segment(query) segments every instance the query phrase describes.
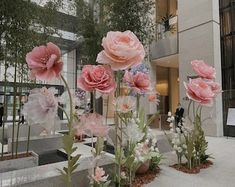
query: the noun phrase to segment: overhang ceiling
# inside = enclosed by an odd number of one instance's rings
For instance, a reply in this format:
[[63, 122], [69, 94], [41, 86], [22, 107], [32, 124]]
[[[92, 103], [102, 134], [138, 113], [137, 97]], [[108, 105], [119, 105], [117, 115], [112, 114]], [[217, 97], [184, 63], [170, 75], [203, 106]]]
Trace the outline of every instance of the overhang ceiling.
[[179, 63], [178, 54], [173, 54], [175, 55], [169, 55], [171, 56], [164, 57], [157, 59], [152, 60], [152, 63], [158, 66], [173, 68], [179, 68]]

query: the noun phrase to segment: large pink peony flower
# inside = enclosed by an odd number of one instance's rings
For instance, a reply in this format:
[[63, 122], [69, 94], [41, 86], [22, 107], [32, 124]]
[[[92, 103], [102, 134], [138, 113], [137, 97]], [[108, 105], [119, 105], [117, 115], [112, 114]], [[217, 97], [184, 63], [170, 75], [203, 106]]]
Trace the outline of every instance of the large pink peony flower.
[[204, 61], [200, 60], [195, 60], [191, 62], [191, 64], [193, 69], [200, 77], [208, 79], [214, 79], [216, 74], [215, 69], [215, 68], [205, 63]]
[[58, 103], [57, 99], [54, 96], [54, 89], [52, 88], [48, 89], [45, 87], [44, 87], [40, 89], [37, 88], [32, 90], [31, 93], [28, 98], [28, 102], [24, 104], [23, 110], [23, 114], [25, 115], [27, 119], [31, 121], [31, 123], [36, 124], [41, 124], [51, 122], [54, 120], [57, 115]]
[[80, 120], [82, 127], [81, 127], [87, 135], [94, 135], [100, 137], [106, 137], [108, 133], [109, 129], [109, 127], [103, 123], [105, 123], [105, 118], [103, 116], [96, 113], [88, 113], [90, 114], [85, 114], [81, 116]]
[[30, 52], [26, 55], [26, 61], [31, 72], [30, 77], [32, 79], [47, 80], [51, 80], [59, 77], [63, 67], [63, 64], [61, 60], [61, 52], [58, 46], [50, 42], [51, 43], [47, 43], [47, 46], [41, 45], [43, 46], [36, 47]]
[[108, 66], [96, 65], [98, 66], [92, 65], [85, 65], [82, 70], [82, 73], [79, 79], [78, 80], [78, 87], [82, 89], [83, 90], [91, 92], [92, 91], [97, 91], [103, 94], [108, 94], [114, 91], [116, 87], [116, 83], [115, 82], [112, 71]]
[[99, 63], [105, 64], [109, 64], [113, 70], [117, 71], [118, 70], [125, 70], [136, 64], [138, 64], [144, 59], [145, 55], [144, 47], [143, 46], [134, 33], [130, 31], [121, 32], [117, 31], [115, 32], [112, 31], [108, 32], [106, 37], [103, 38], [102, 43], [104, 50], [99, 53], [96, 61]]
[[212, 88], [206, 81], [201, 78], [197, 78], [195, 79], [190, 79], [189, 83], [184, 83], [186, 89], [186, 93], [188, 97], [194, 101], [195, 101], [201, 104], [202, 105], [210, 106], [213, 104], [213, 100], [216, 95], [213, 91]]
[[123, 79], [136, 93], [143, 94], [143, 93], [150, 92], [152, 88], [151, 89], [150, 79], [149, 75], [145, 73], [141, 72], [136, 72], [136, 74], [134, 74], [130, 73], [132, 72], [126, 71], [124, 75]]

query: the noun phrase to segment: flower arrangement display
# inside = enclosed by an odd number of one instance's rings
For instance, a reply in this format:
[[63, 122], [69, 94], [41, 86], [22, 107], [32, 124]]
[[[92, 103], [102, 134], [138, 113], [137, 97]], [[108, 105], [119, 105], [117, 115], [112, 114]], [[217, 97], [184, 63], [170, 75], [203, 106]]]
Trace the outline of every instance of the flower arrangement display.
[[[178, 124], [176, 128], [174, 126], [175, 120], [173, 115], [169, 111], [167, 120], [170, 124], [170, 129], [173, 134], [169, 138], [173, 148], [176, 152], [178, 159], [178, 169], [183, 165], [187, 167], [187, 172], [192, 173], [200, 171], [200, 167], [202, 168], [212, 164], [212, 162], [206, 159], [210, 157], [206, 152], [208, 145], [208, 143], [205, 138], [204, 132], [202, 128], [203, 122], [206, 120], [202, 120], [202, 111], [204, 106], [208, 107], [212, 106], [215, 98], [221, 91], [220, 84], [214, 81], [215, 77], [215, 68], [207, 64], [201, 60], [195, 60], [190, 63], [195, 73], [197, 73], [198, 77], [190, 79], [188, 83], [184, 83], [186, 90], [186, 94], [189, 99], [188, 114], [189, 125], [187, 125], [186, 120], [182, 119], [182, 121]], [[187, 165], [182, 163], [182, 159], [184, 157], [187, 161]]]
[[[68, 158], [68, 165], [61, 170], [61, 174], [62, 174], [65, 180], [66, 186], [71, 187], [72, 183], [71, 175], [73, 171], [77, 168], [78, 164], [77, 162], [80, 156], [71, 157], [71, 154], [75, 152], [77, 148], [73, 147], [74, 137], [74, 131], [73, 127], [74, 119], [74, 114], [72, 94], [71, 95], [70, 89], [65, 79], [61, 74], [63, 63], [61, 59], [61, 52], [58, 46], [50, 42], [46, 46], [42, 45], [43, 46], [36, 47], [30, 52], [26, 56], [26, 61], [30, 70], [30, 78], [43, 81], [47, 81], [55, 79], [60, 79], [63, 81], [68, 93], [70, 105], [69, 114], [65, 111], [64, 112], [68, 120], [68, 134], [64, 135], [63, 140], [64, 145], [64, 149], [67, 154]], [[54, 94], [49, 90], [45, 88], [33, 90], [29, 98], [29, 102], [25, 104], [24, 108], [24, 112], [28, 117], [28, 121], [34, 123], [38, 122], [39, 124], [43, 122], [48, 118], [52, 119], [55, 117], [58, 104], [54, 98]]]
[[[131, 186], [136, 172], [144, 162], [149, 162], [149, 168], [153, 170], [158, 167], [161, 157], [156, 146], [156, 139], [152, 134], [149, 125], [156, 116], [152, 116], [149, 120], [145, 120], [145, 114], [143, 108], [140, 107], [140, 98], [147, 95], [149, 103], [157, 103], [157, 94], [152, 88], [148, 69], [142, 62], [145, 56], [144, 47], [132, 31], [118, 32], [109, 31], [102, 41], [103, 50], [98, 54], [97, 59], [98, 65], [85, 65], [77, 81], [78, 89], [74, 94], [72, 94], [66, 81], [61, 74], [63, 63], [60, 57], [61, 53], [59, 48], [54, 43], [49, 43], [45, 46], [36, 47], [26, 56], [26, 60], [31, 73], [29, 77], [39, 80], [47, 80], [60, 79], [63, 81], [69, 96], [69, 111], [62, 109], [66, 116], [68, 121], [68, 134], [63, 136], [64, 149], [68, 157], [68, 162], [67, 167], [64, 167], [61, 173], [65, 180], [67, 187], [72, 187], [72, 173], [78, 166], [79, 155], [72, 157], [77, 148], [73, 146], [75, 135], [87, 134], [92, 140], [92, 164], [91, 173], [89, 177], [91, 186], [98, 187], [104, 187], [112, 185], [119, 186], [127, 185]], [[46, 120], [50, 117], [55, 117], [58, 104], [53, 94], [49, 89], [43, 88], [42, 89], [34, 90], [30, 96], [29, 101], [24, 107], [25, 114], [29, 116], [28, 120], [35, 122], [42, 123], [42, 118]], [[107, 124], [107, 119], [96, 112], [96, 98], [105, 95], [110, 95], [115, 94], [114, 109], [115, 126], [110, 128]], [[99, 167], [98, 163], [103, 154], [104, 141], [111, 140], [114, 146], [115, 154], [115, 168], [113, 177], [106, 175], [103, 168]], [[75, 101], [72, 95], [81, 100], [85, 98], [85, 92], [90, 92], [93, 97], [93, 109], [81, 115], [74, 110]], [[123, 85], [126, 85], [127, 91], [123, 96], [121, 89]], [[109, 137], [109, 131], [114, 130], [115, 134], [114, 138]]]
[[[140, 107], [140, 97], [147, 95], [156, 95], [152, 89], [148, 68], [142, 63], [145, 53], [143, 46], [135, 35], [130, 31], [123, 32], [109, 32], [106, 37], [102, 40], [102, 45], [104, 50], [99, 53], [96, 62], [109, 65], [115, 72], [117, 87], [115, 94], [116, 99], [115, 104], [115, 128], [116, 140], [114, 140], [115, 153], [116, 173], [114, 181], [117, 186], [127, 185], [132, 186], [132, 182], [136, 171], [141, 164], [143, 164], [143, 160], [138, 160], [138, 157], [136, 153], [137, 149], [137, 145], [141, 145], [145, 141], [153, 142], [149, 138], [149, 125], [155, 116], [146, 122], [144, 112]], [[149, 149], [146, 150], [146, 155], [142, 156], [151, 162], [152, 157], [148, 157], [151, 155], [151, 151], [150, 147], [156, 146], [149, 144]], [[120, 89], [121, 85], [126, 85], [129, 91], [122, 97]], [[153, 98], [150, 102], [157, 102]], [[124, 172], [125, 174], [125, 180], [122, 178]], [[158, 151], [154, 149], [156, 153]]]

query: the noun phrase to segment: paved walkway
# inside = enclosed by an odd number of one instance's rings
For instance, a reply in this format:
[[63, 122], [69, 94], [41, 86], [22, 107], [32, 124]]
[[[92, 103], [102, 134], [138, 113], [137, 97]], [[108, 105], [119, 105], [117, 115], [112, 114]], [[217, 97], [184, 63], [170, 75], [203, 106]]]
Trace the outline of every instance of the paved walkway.
[[145, 186], [148, 187], [235, 187], [235, 138], [231, 138], [227, 139], [226, 137], [218, 137], [220, 138], [212, 137], [207, 137], [208, 143], [209, 141], [209, 146], [208, 153], [212, 153], [212, 155], [215, 159], [213, 161], [214, 165], [207, 169], [203, 170], [198, 174], [185, 174], [167, 166], [177, 162], [176, 161], [176, 156], [171, 152], [163, 154], [165, 158], [161, 166], [161, 172], [159, 176], [151, 183]]

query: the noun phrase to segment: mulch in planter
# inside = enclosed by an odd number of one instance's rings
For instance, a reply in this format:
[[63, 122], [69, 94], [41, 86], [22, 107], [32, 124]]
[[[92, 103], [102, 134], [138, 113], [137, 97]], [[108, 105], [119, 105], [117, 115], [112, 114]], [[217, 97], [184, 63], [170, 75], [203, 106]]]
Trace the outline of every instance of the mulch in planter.
[[13, 158], [12, 155], [6, 155], [2, 157], [4, 158], [0, 158], [0, 161], [9, 160], [21, 158], [29, 157], [33, 155], [30, 151], [29, 153], [19, 153], [17, 156], [17, 158], [15, 154], [14, 154]]
[[144, 174], [136, 174], [135, 178], [132, 184], [132, 187], [143, 187], [144, 185], [149, 183], [153, 181], [155, 178], [160, 172], [160, 168], [156, 168], [155, 170], [149, 170]]
[[193, 168], [191, 170], [187, 167], [187, 163], [179, 165], [177, 164], [171, 165], [170, 167], [174, 168], [179, 171], [190, 174], [196, 174], [200, 172], [200, 169], [205, 169], [211, 166], [212, 164], [213, 166], [213, 162], [209, 160], [204, 161], [203, 164], [202, 162], [200, 166]]

